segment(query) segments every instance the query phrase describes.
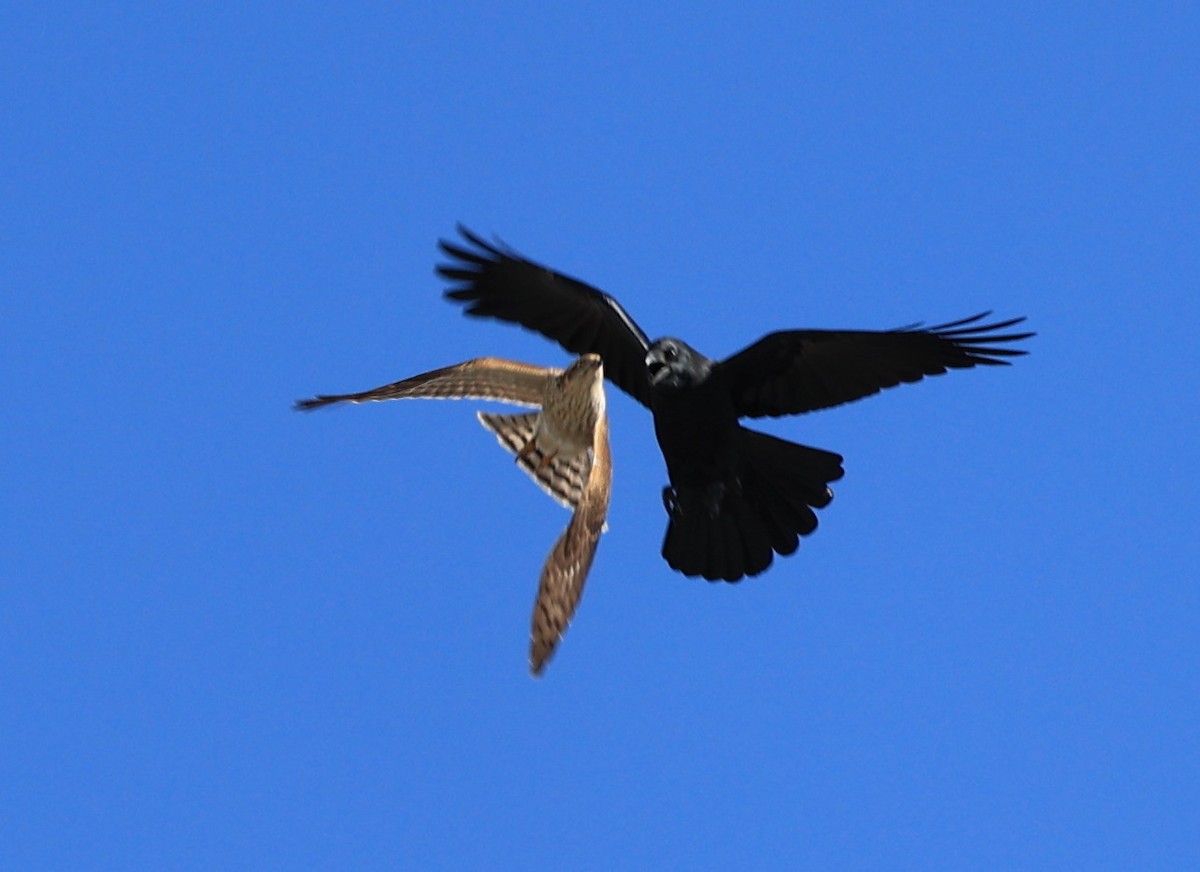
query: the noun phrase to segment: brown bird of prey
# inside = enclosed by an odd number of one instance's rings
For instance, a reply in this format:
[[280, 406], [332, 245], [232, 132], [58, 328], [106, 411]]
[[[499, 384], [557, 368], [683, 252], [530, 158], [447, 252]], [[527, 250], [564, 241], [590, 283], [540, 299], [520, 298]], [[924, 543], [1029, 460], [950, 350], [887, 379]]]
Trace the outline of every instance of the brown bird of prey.
[[679, 338], [666, 337], [653, 341], [613, 297], [579, 280], [529, 260], [502, 244], [492, 244], [460, 226], [464, 242], [441, 241], [440, 248], [451, 260], [436, 269], [451, 285], [444, 295], [471, 316], [511, 322], [542, 334], [573, 354], [600, 353], [608, 380], [650, 410], [670, 483], [662, 493], [669, 520], [661, 552], [670, 566], [686, 575], [733, 582], [766, 570], [775, 554], [790, 555], [817, 526], [815, 510], [827, 506], [833, 495], [827, 484], [843, 476], [841, 455], [793, 443], [742, 426], [741, 419], [808, 413], [867, 397], [887, 388], [956, 369], [1003, 365], [1026, 351], [1009, 346], [1034, 334], [1009, 331], [1025, 319], [986, 322], [987, 313], [929, 327], [914, 325], [886, 331], [793, 329], [769, 333], [726, 359], [711, 359]]
[[507, 415], [478, 412], [479, 419], [544, 491], [574, 511], [568, 525], [552, 548], [543, 566], [532, 616], [530, 663], [532, 673], [539, 676], [568, 626], [580, 600], [605, 521], [610, 500], [612, 471], [601, 358], [595, 354], [584, 354], [563, 370], [536, 366], [498, 358], [478, 358], [359, 393], [320, 396], [296, 402], [296, 409], [308, 410], [340, 402], [358, 403], [407, 398], [485, 399], [538, 408], [537, 412]]

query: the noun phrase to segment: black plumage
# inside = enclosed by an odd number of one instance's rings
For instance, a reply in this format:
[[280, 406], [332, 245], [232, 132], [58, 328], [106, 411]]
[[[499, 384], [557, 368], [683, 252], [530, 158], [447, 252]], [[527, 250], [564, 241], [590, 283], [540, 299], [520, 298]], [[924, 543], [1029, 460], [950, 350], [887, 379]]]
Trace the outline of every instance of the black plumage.
[[887, 331], [791, 330], [771, 333], [723, 361], [709, 359], [681, 340], [668, 337], [652, 342], [614, 298], [580, 281], [534, 263], [498, 243], [490, 243], [460, 226], [466, 244], [442, 240], [439, 248], [454, 261], [437, 267], [440, 275], [454, 283], [446, 298], [467, 305], [466, 314], [516, 323], [546, 336], [574, 354], [599, 353], [607, 379], [651, 410], [670, 482], [662, 495], [669, 519], [662, 552], [669, 565], [686, 575], [731, 581], [760, 573], [772, 563], [774, 553], [788, 556], [817, 525], [815, 511], [833, 499], [827, 483], [842, 477], [841, 455], [785, 441], [741, 426], [739, 419], [804, 413], [856, 400], [893, 386], [959, 368], [1008, 364], [1008, 358], [1027, 353], [1005, 345], [1035, 335], [1028, 332], [1004, 332], [1025, 318], [985, 323], [989, 312], [929, 328], [918, 324]]

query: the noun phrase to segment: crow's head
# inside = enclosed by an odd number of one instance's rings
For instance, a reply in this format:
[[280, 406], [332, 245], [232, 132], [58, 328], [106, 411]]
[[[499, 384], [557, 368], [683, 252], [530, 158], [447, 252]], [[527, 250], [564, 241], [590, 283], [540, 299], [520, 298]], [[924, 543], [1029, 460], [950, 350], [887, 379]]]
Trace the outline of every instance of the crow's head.
[[655, 341], [650, 347], [644, 360], [652, 389], [678, 389], [696, 386], [707, 378], [712, 368], [712, 362], [682, 341], [674, 338], [666, 338]]

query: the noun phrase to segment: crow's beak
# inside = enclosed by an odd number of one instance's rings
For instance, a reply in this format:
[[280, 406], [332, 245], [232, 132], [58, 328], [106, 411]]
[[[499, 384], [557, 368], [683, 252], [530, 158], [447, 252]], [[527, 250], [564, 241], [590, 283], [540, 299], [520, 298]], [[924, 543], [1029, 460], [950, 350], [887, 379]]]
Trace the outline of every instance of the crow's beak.
[[645, 361], [651, 385], [656, 385], [670, 375], [670, 368], [658, 353], [653, 351], [646, 355]]

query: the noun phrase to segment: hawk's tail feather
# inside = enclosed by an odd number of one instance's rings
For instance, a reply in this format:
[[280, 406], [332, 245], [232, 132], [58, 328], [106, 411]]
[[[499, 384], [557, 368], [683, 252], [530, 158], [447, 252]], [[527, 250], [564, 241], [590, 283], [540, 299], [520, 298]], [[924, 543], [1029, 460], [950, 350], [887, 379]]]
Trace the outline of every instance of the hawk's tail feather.
[[522, 456], [518, 453], [533, 440], [539, 412], [515, 414], [498, 414], [479, 412], [477, 416], [483, 426], [493, 433], [504, 448], [517, 455], [517, 463], [545, 492], [566, 508], [573, 509], [577, 508], [590, 471], [590, 459], [586, 453], [569, 459], [555, 458], [545, 464], [543, 451], [535, 445], [529, 452]]
[[774, 552], [785, 556], [797, 550], [800, 536], [812, 533], [818, 524], [814, 509], [827, 506], [833, 495], [827, 484], [843, 475], [840, 455], [790, 442], [743, 428], [739, 437], [741, 441], [742, 476], [738, 480], [702, 487], [679, 487], [673, 491], [674, 504], [663, 546], [663, 555], [669, 564], [684, 574], [713, 580], [738, 581], [743, 577], [757, 575], [771, 564]]

